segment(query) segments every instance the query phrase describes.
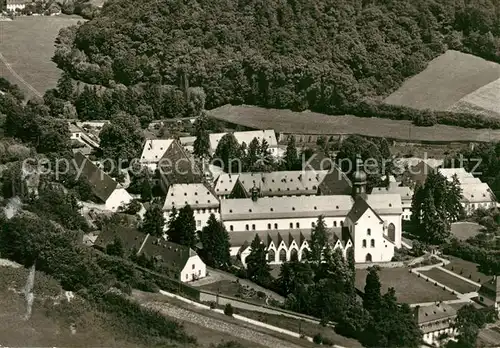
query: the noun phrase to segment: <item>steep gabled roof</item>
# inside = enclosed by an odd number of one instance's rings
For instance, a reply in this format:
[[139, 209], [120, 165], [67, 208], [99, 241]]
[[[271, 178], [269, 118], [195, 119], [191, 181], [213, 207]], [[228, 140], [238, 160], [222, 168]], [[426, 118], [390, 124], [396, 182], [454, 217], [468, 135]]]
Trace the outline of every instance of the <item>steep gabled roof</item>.
[[140, 163], [158, 163], [162, 158], [165, 153], [172, 143], [174, 141], [171, 139], [148, 139], [145, 143], [140, 159]]
[[355, 223], [364, 215], [366, 211], [371, 210], [380, 221], [383, 221], [378, 214], [374, 211], [363, 197], [357, 196], [355, 200], [354, 204], [351, 209], [347, 215], [347, 218], [351, 220], [354, 224]]
[[158, 165], [158, 168], [161, 174], [167, 181], [168, 185], [177, 184], [200, 183], [204, 181], [203, 169], [195, 162], [193, 157], [186, 152], [179, 142], [175, 139], [164, 154]]
[[[452, 307], [444, 303], [440, 303], [433, 305], [427, 306], [423, 306], [416, 308], [417, 322], [419, 326], [423, 326], [422, 329], [424, 333], [437, 330], [436, 326], [430, 327], [426, 327], [425, 324], [434, 322], [440, 320], [446, 319], [450, 319], [454, 318], [457, 314], [456, 310]], [[452, 324], [445, 322], [444, 329]]]
[[86, 179], [90, 185], [94, 195], [99, 198], [102, 202], [106, 202], [110, 196], [117, 187], [118, 183], [102, 170], [95, 165], [92, 161], [79, 152], [75, 152], [74, 157], [75, 163], [77, 167], [76, 170], [81, 170], [82, 177]]

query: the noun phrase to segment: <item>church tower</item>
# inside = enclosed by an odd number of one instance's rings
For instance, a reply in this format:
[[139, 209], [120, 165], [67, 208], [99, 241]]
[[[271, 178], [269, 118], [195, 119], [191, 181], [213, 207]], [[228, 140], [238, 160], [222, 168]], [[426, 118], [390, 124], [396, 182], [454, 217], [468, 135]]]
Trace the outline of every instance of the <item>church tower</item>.
[[352, 179], [353, 188], [353, 192], [352, 194], [354, 198], [361, 197], [365, 198], [366, 194], [367, 176], [363, 168], [363, 163], [359, 155], [358, 155], [356, 159], [356, 170], [353, 175], [353, 181]]

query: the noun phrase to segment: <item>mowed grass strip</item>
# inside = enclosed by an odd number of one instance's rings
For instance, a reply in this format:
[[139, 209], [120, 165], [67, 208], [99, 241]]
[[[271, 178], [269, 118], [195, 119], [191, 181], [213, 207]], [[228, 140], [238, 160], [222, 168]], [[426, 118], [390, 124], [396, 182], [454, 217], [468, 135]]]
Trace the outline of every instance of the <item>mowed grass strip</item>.
[[277, 132], [288, 134], [303, 134], [303, 141], [308, 142], [309, 135], [359, 135], [375, 137], [383, 137], [397, 140], [423, 142], [451, 142], [474, 141], [483, 142], [500, 141], [500, 130], [492, 130], [465, 128], [438, 124], [431, 127], [421, 127], [413, 125], [411, 121], [383, 119], [374, 117], [370, 118], [358, 117], [350, 115], [329, 115], [307, 111], [301, 112], [295, 112], [290, 110], [274, 109], [268, 109], [255, 106], [241, 105], [242, 106], [225, 105], [208, 111], [208, 115], [219, 120], [255, 129], [273, 129]]
[[[450, 292], [420, 278], [415, 274], [409, 272], [408, 268], [382, 268], [379, 273], [380, 280], [382, 285], [382, 293], [385, 293], [391, 286], [395, 289], [398, 302], [409, 304], [451, 300], [458, 298]], [[358, 269], [356, 272], [356, 288], [363, 292], [366, 281], [367, 270]]]
[[434, 268], [426, 271], [419, 272], [426, 276], [429, 277], [437, 282], [446, 286], [458, 292], [463, 294], [476, 291], [480, 288], [476, 286], [450, 274], [443, 271], [438, 268]]
[[477, 267], [478, 265], [472, 262], [467, 261], [462, 259], [450, 256], [446, 256], [451, 262], [447, 265], [444, 268], [464, 277], [470, 279], [475, 282], [482, 284], [492, 279], [492, 277], [478, 271]]
[[[48, 89], [55, 87], [61, 72], [57, 67], [55, 63], [51, 60], [55, 51], [55, 40], [61, 28], [67, 27], [76, 24], [84, 19], [73, 16], [26, 16], [22, 17], [17, 17], [12, 21], [0, 21], [0, 51], [11, 67], [14, 70], [29, 84], [42, 94]], [[27, 95], [31, 96], [34, 94], [9, 72], [7, 68], [1, 63], [0, 75], [11, 82], [19, 85]]]

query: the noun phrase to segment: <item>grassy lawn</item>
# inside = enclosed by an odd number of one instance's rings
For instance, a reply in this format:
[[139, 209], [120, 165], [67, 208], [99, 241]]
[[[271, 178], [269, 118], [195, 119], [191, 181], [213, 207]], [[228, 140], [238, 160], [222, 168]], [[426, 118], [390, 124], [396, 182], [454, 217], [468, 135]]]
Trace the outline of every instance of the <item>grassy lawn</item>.
[[270, 314], [241, 309], [237, 309], [235, 309], [235, 313], [255, 320], [295, 332], [301, 332], [307, 336], [312, 337], [319, 333], [333, 342], [334, 344], [352, 348], [363, 347], [358, 341], [339, 335], [331, 328], [292, 318], [279, 315]]
[[437, 268], [433, 268], [433, 269], [426, 271], [421, 272], [421, 273], [442, 284], [451, 288], [460, 293], [465, 293], [474, 292], [478, 290], [479, 288], [450, 274], [443, 271]]
[[[51, 60], [55, 50], [54, 41], [61, 28], [75, 24], [82, 19], [74, 16], [28, 16], [24, 17], [17, 17], [12, 21], [0, 21], [0, 51], [13, 70], [14, 70], [29, 84], [42, 94], [48, 89], [55, 87], [61, 72]], [[26, 95], [33, 96], [34, 94], [13, 75], [9, 71], [2, 62], [0, 67], [1, 76], [6, 78], [11, 82], [19, 85]]]
[[[382, 268], [379, 273], [380, 280], [382, 285], [382, 292], [384, 293], [391, 287], [395, 288], [397, 298], [399, 302], [411, 304], [414, 303], [419, 303], [457, 299], [457, 297], [449, 292], [437, 287], [414, 274], [409, 272], [407, 268]], [[356, 270], [356, 288], [364, 292], [365, 281], [366, 281], [367, 270]]]
[[470, 279], [475, 282], [482, 283], [489, 281], [493, 277], [485, 275], [477, 270], [477, 264], [465, 260], [450, 256], [446, 256], [451, 261], [445, 268], [455, 273], [463, 276]]
[[451, 233], [458, 239], [463, 241], [480, 234], [484, 227], [476, 223], [466, 222], [456, 222], [458, 223], [453, 223], [451, 226]]
[[265, 297], [260, 298], [254, 290], [233, 281], [229, 280], [222, 280], [216, 282], [204, 285], [199, 287], [200, 290], [204, 290], [229, 296], [234, 297], [240, 298], [247, 301], [262, 305], [266, 304], [265, 301]]
[[366, 118], [347, 115], [335, 116], [306, 111], [302, 112], [295, 112], [288, 110], [267, 109], [253, 106], [236, 106], [227, 105], [207, 111], [210, 116], [220, 120], [256, 129], [273, 129], [278, 132], [298, 134], [332, 135], [337, 134], [356, 134], [375, 137], [384, 137], [399, 140], [440, 141], [446, 142], [459, 141], [500, 141], [500, 131], [465, 128], [441, 125], [435, 125], [431, 127], [419, 127], [414, 125], [409, 121], [394, 120], [378, 118]]

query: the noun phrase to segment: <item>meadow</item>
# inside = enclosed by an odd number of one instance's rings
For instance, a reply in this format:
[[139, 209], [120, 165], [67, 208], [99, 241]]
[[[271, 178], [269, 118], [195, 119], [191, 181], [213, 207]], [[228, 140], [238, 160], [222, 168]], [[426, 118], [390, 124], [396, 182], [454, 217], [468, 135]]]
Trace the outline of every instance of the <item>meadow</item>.
[[[405, 81], [401, 87], [385, 99], [385, 103], [410, 107], [418, 109], [426, 109], [442, 111], [447, 110], [466, 96], [478, 90], [478, 94], [484, 94], [483, 98], [477, 94], [471, 99], [485, 99], [476, 105], [489, 108], [488, 95], [493, 87], [480, 89], [500, 78], [500, 65], [469, 54], [462, 53], [457, 51], [449, 50], [430, 62], [425, 70]], [[466, 97], [464, 101], [470, 101]], [[468, 111], [462, 107], [462, 111]]]
[[28, 97], [43, 93], [48, 89], [55, 87], [61, 72], [51, 60], [55, 50], [54, 42], [61, 28], [76, 24], [83, 19], [76, 16], [25, 16], [16, 18], [11, 21], [0, 21], [0, 51], [1, 55], [0, 70], [0, 75], [13, 83], [18, 84]]

